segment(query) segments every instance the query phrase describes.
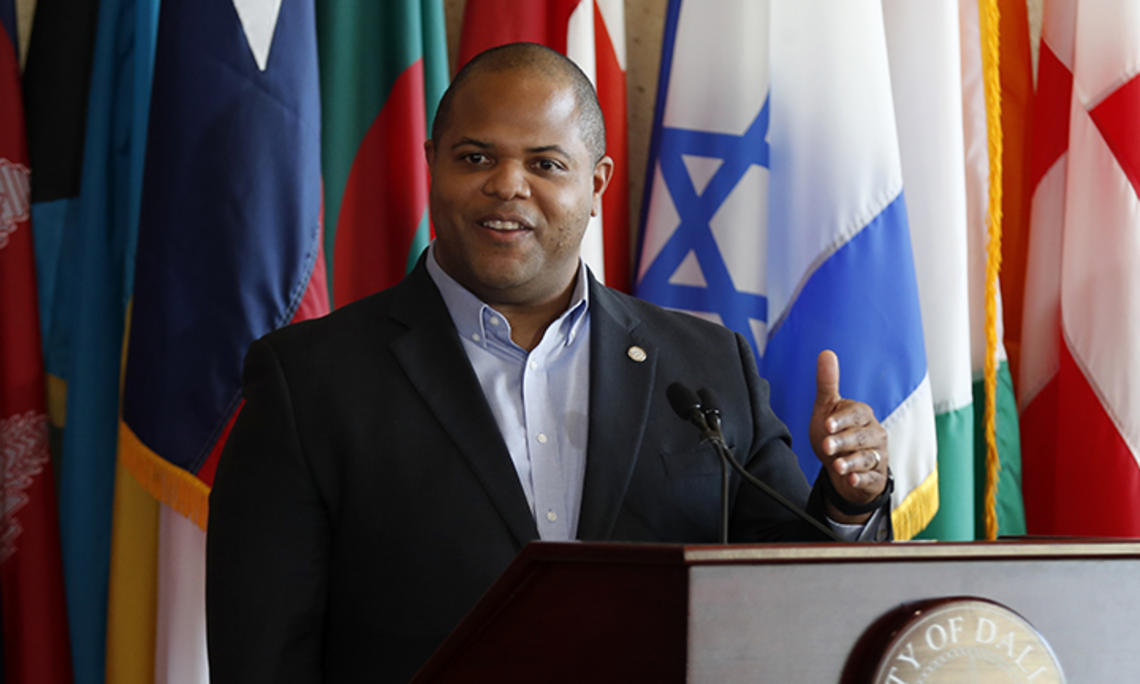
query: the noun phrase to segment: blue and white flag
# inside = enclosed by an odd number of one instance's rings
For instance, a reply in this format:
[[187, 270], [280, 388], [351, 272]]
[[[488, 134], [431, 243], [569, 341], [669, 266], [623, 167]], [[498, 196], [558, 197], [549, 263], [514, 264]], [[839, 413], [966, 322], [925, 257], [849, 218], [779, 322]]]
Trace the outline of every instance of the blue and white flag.
[[816, 356], [825, 348], [839, 355], [842, 395], [869, 403], [888, 432], [894, 477], [896, 533], [909, 538], [927, 522], [936, 505], [936, 437], [916, 281], [905, 204], [881, 6], [878, 1], [769, 3], [749, 0], [695, 3], [672, 0], [667, 14], [635, 293], [648, 300], [721, 322], [742, 334], [754, 348], [760, 370], [772, 386], [772, 407], [788, 426], [803, 469], [812, 479], [820, 468], [807, 436], [815, 389]]

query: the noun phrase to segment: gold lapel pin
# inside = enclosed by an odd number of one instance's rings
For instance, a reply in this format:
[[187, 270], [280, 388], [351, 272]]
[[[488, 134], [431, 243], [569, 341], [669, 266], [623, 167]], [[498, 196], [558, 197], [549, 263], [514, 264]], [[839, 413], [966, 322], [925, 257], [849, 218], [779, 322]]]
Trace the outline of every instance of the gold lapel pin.
[[639, 346], [634, 345], [628, 348], [627, 353], [628, 357], [632, 360], [639, 363], [645, 361], [647, 357], [646, 351]]

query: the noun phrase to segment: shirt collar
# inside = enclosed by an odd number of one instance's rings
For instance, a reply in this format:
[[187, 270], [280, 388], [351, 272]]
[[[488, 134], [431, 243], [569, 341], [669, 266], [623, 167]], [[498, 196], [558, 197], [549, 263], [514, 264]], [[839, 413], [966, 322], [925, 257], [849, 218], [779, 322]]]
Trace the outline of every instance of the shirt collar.
[[[429, 245], [426, 265], [429, 275], [437, 287], [461, 338], [485, 346], [494, 334], [487, 330], [486, 323], [490, 315], [499, 317], [509, 332], [509, 324], [504, 316], [484, 302], [444, 271], [435, 258], [434, 241]], [[562, 344], [567, 347], [575, 340], [587, 317], [588, 305], [588, 269], [583, 261], [579, 259], [576, 283], [567, 308], [551, 325], [546, 332], [558, 334]]]

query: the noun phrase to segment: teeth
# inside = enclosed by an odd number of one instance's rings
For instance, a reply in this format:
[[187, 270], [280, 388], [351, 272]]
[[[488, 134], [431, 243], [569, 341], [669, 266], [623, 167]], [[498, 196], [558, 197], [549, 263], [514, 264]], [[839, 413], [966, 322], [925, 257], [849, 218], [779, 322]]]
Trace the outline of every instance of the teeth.
[[486, 220], [481, 222], [483, 226], [494, 230], [505, 231], [510, 231], [523, 229], [520, 223], [514, 221], [494, 220]]

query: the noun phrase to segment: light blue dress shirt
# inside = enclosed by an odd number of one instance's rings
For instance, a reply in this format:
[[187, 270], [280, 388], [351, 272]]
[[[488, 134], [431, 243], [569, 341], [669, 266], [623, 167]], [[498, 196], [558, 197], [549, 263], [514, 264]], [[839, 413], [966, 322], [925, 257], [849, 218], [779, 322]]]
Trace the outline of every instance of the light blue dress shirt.
[[434, 244], [427, 260], [428, 272], [441, 294], [508, 449], [543, 541], [566, 541], [575, 539], [583, 487], [588, 433], [589, 365], [589, 334], [590, 324], [586, 268], [580, 261], [577, 281], [568, 309], [548, 326], [539, 344], [529, 353], [511, 340], [511, 329], [506, 317], [483, 302], [443, 271], [434, 258]]
[[[446, 273], [435, 260], [434, 243], [428, 248], [427, 271], [441, 294], [505, 442], [542, 541], [568, 541], [576, 538], [586, 462], [589, 400], [589, 338], [590, 322], [586, 267], [580, 260], [576, 284], [567, 310], [548, 326], [539, 344], [529, 353], [511, 340], [511, 329], [506, 317], [482, 301]], [[842, 524], [828, 518], [829, 526], [845, 541], [861, 540], [865, 526]], [[876, 510], [871, 521], [884, 513]]]

